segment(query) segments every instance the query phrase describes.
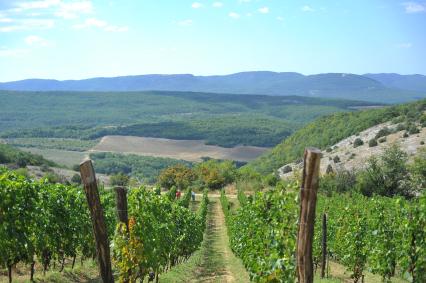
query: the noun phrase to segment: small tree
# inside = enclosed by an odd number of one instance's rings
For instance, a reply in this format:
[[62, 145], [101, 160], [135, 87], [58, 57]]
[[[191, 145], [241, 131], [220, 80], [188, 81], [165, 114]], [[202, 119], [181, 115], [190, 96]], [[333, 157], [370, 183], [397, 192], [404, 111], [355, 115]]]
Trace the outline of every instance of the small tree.
[[356, 138], [353, 145], [354, 148], [358, 147], [363, 145], [364, 143], [361, 138]]
[[371, 139], [368, 144], [370, 148], [371, 147], [374, 147], [378, 145], [377, 140], [375, 139]]
[[178, 189], [182, 190], [186, 188], [191, 185], [191, 184], [196, 178], [194, 171], [190, 168], [182, 164], [178, 164], [164, 169], [159, 175], [157, 181], [160, 186], [169, 190], [174, 186]]
[[123, 173], [117, 173], [119, 174], [112, 175], [110, 178], [110, 182], [111, 186], [127, 186], [130, 180], [129, 176], [128, 176]]
[[336, 155], [333, 159], [334, 163], [339, 163], [341, 161], [339, 156]]

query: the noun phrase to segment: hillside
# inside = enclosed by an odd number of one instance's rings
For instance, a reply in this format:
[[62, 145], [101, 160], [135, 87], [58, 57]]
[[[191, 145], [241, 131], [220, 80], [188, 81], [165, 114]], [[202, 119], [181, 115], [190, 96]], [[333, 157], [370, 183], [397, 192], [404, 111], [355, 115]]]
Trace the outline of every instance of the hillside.
[[[323, 155], [321, 161], [320, 169], [322, 173], [326, 173], [331, 168], [334, 172], [342, 170], [348, 170], [352, 171], [363, 168], [369, 158], [375, 156], [381, 156], [390, 145], [396, 143], [400, 149], [407, 153], [409, 157], [415, 156], [418, 150], [425, 147], [426, 137], [426, 127], [422, 127], [418, 124], [419, 133], [414, 133], [410, 135], [404, 128], [403, 124], [399, 123], [394, 124], [390, 122], [386, 122], [372, 127], [365, 130], [356, 135], [351, 136], [342, 140], [323, 151]], [[278, 169], [280, 177], [290, 176], [294, 172], [303, 168], [303, 164], [294, 162], [285, 165]], [[364, 143], [358, 146], [354, 146], [356, 139], [361, 139]], [[292, 172], [287, 172], [289, 165], [292, 168]], [[371, 142], [371, 147], [369, 141], [373, 140], [377, 143]]]
[[362, 75], [375, 80], [381, 83], [385, 86], [391, 88], [403, 89], [417, 91], [422, 91], [422, 92], [426, 91], [426, 76], [418, 74], [412, 75], [403, 75], [391, 73], [383, 73], [379, 74], [368, 74]]
[[372, 103], [334, 99], [311, 98], [294, 96], [288, 97], [180, 92], [26, 92], [0, 91], [0, 136], [9, 138], [36, 137], [87, 139], [95, 139], [108, 135], [122, 135], [178, 139], [204, 140], [209, 144], [231, 147], [236, 145], [273, 146], [308, 122], [327, 114], [345, 111], [351, 111], [355, 108], [368, 106]]
[[35, 165], [40, 166], [38, 165], [57, 166], [54, 162], [47, 160], [40, 155], [34, 154], [20, 150], [7, 144], [3, 144], [0, 139], [0, 164], [14, 164], [14, 166], [24, 167], [28, 165]]
[[422, 100], [417, 102], [378, 109], [373, 109], [347, 113], [337, 113], [319, 119], [307, 125], [284, 140], [278, 145], [264, 155], [246, 165], [261, 173], [271, 173], [284, 165], [298, 160], [303, 153], [305, 147], [313, 146], [324, 150], [344, 139], [357, 134], [369, 128], [379, 124], [391, 121], [400, 121], [407, 124], [406, 127], [411, 127], [414, 122], [421, 122], [424, 128], [426, 119], [423, 113], [426, 109], [426, 100]]
[[0, 83], [0, 89], [6, 90], [25, 91], [112, 91], [116, 92], [129, 91], [181, 91], [223, 93], [244, 94], [256, 94], [286, 96], [293, 95], [329, 98], [352, 99], [374, 102], [386, 101], [392, 103], [409, 101], [426, 97], [425, 76], [420, 75], [412, 76], [398, 75], [397, 80], [390, 81], [382, 74], [368, 74], [364, 76], [352, 74], [338, 73], [330, 73], [310, 75], [306, 76], [298, 73], [284, 72], [279, 73], [275, 72], [259, 71], [255, 72], [244, 72], [227, 75], [205, 76], [195, 76], [190, 74], [164, 75], [150, 75], [128, 76], [105, 78], [93, 78], [81, 80], [70, 80], [60, 81], [56, 80], [34, 79]]

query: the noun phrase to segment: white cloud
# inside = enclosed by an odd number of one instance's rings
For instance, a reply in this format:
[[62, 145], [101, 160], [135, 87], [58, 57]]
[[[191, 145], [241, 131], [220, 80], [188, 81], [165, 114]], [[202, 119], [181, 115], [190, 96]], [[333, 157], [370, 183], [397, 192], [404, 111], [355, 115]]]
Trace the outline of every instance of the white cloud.
[[238, 0], [239, 3], [247, 3], [251, 2], [251, 0]]
[[74, 25], [73, 28], [78, 29], [93, 28], [97, 28], [102, 29], [109, 32], [123, 32], [128, 31], [128, 27], [126, 26], [117, 26], [108, 24], [106, 21], [101, 20], [94, 18], [89, 18], [84, 21], [84, 23]]
[[285, 19], [283, 17], [279, 16], [275, 18], [279, 21], [283, 21]]
[[46, 13], [53, 14], [54, 16], [61, 17], [65, 19], [72, 19], [76, 18], [81, 14], [87, 14], [93, 12], [93, 7], [92, 2], [88, 0], [78, 1], [64, 2], [60, 0], [45, 0], [41, 1], [19, 2], [16, 9], [15, 7], [13, 11], [19, 13], [26, 10], [46, 10]]
[[305, 6], [301, 7], [301, 10], [304, 12], [313, 12], [315, 11], [312, 7], [308, 5], [303, 5]]
[[425, 12], [426, 10], [426, 6], [422, 4], [415, 2], [405, 2], [401, 4], [404, 6], [406, 14], [407, 13], [416, 13]]
[[252, 15], [252, 13], [246, 13], [247, 18], [248, 17], [251, 17]]
[[48, 45], [48, 41], [45, 39], [41, 37], [34, 35], [29, 35], [31, 36], [27, 36], [24, 40], [27, 45], [34, 46], [46, 46]]
[[18, 7], [22, 9], [46, 9], [55, 6], [59, 5], [61, 2], [61, 0], [45, 0], [43, 1], [36, 1], [24, 2], [18, 3]]
[[55, 21], [51, 19], [24, 19], [20, 20], [15, 20], [13, 25], [5, 26], [0, 27], [0, 32], [10, 32], [18, 30], [26, 30], [45, 29], [49, 29], [54, 27]]
[[190, 26], [194, 23], [193, 22], [191, 19], [184, 19], [186, 20], [181, 20], [175, 23], [179, 26], [185, 27]]
[[228, 16], [234, 19], [239, 19], [240, 17], [241, 16], [237, 13], [235, 12], [231, 12], [227, 15], [230, 15]]
[[26, 54], [30, 51], [29, 50], [25, 49], [14, 49], [0, 48], [0, 57], [18, 57]]
[[195, 3], [192, 3], [191, 7], [195, 9], [201, 8], [203, 5], [202, 4], [198, 2], [193, 2]]
[[55, 16], [64, 18], [65, 19], [72, 19], [76, 18], [81, 14], [87, 14], [92, 13], [93, 9], [93, 4], [89, 1], [78, 1], [80, 2], [61, 3], [58, 10], [55, 12]]
[[269, 8], [267, 7], [263, 7], [257, 10], [261, 13], [264, 14], [270, 13], [269, 12]]
[[223, 3], [221, 2], [215, 2], [211, 5], [216, 8], [220, 8], [223, 7]]
[[400, 43], [395, 46], [398, 48], [405, 49], [410, 48], [414, 45], [413, 44], [408, 42], [404, 42], [406, 43]]

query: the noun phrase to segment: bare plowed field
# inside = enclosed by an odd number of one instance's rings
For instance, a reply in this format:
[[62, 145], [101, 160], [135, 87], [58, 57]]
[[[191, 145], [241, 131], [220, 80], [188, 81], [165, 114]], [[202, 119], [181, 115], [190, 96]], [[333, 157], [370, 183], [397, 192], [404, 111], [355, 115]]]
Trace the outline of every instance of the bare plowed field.
[[231, 148], [226, 148], [217, 146], [205, 145], [203, 140], [177, 140], [158, 138], [154, 138], [127, 136], [104, 136], [101, 140], [95, 147], [90, 150], [93, 152], [108, 152], [131, 153], [147, 156], [166, 157], [191, 161], [200, 161], [202, 157], [208, 157], [216, 159], [227, 159], [241, 161], [249, 161], [257, 157], [267, 150], [268, 148], [249, 146], [239, 146]]

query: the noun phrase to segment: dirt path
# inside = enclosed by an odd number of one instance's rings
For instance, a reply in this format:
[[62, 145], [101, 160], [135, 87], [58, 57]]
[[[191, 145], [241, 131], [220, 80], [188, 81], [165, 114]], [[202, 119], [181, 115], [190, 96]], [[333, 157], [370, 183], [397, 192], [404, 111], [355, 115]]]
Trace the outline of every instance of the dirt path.
[[202, 248], [202, 258], [200, 263], [194, 273], [194, 277], [190, 282], [249, 282], [248, 275], [239, 259], [235, 257], [229, 247], [229, 243], [225, 221], [219, 199], [215, 197], [210, 197], [209, 212], [207, 222], [207, 229]]

